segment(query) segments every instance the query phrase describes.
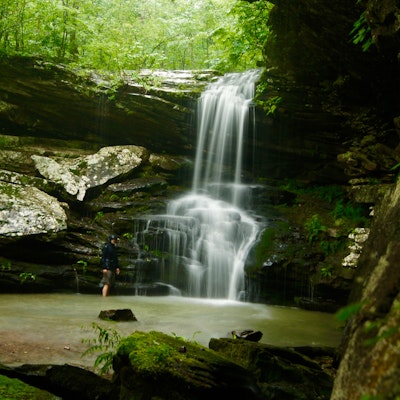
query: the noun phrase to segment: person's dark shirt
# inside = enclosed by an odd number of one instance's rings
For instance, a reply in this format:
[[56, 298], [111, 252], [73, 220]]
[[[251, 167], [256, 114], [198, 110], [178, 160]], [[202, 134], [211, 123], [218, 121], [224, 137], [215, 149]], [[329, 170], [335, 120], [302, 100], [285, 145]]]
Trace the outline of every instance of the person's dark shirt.
[[107, 269], [115, 271], [119, 266], [119, 262], [116, 247], [111, 243], [109, 242], [104, 245], [102, 251], [101, 266], [103, 269]]

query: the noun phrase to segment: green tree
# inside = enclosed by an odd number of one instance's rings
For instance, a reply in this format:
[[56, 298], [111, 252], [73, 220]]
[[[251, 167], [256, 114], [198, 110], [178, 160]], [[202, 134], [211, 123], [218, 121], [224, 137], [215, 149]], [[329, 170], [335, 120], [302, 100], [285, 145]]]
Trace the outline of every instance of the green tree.
[[236, 1], [232, 8], [229, 12], [224, 24], [214, 32], [213, 39], [214, 39], [213, 54], [218, 55], [212, 62], [212, 66], [224, 70], [241, 70], [250, 69], [256, 67], [258, 62], [263, 60], [262, 52], [265, 41], [270, 33], [267, 23], [270, 10], [272, 6], [270, 2], [261, 0], [256, 2]]
[[9, 54], [15, 53], [41, 56], [46, 59], [67, 63], [73, 63], [78, 66], [112, 71], [129, 70], [137, 70], [145, 68], [192, 69], [217, 68], [223, 71], [241, 70], [255, 67], [257, 61], [261, 59], [261, 52], [265, 38], [268, 33], [267, 20], [270, 5], [264, 0], [251, 3], [237, 0], [133, 0], [2, 0], [0, 4], [0, 51]]

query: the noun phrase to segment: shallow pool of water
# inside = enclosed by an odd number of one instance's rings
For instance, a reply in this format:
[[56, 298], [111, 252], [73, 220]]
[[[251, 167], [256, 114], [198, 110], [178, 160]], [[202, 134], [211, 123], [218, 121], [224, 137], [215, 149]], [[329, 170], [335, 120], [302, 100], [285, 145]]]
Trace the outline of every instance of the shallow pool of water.
[[[136, 330], [146, 331], [155, 330], [184, 337], [207, 346], [210, 338], [230, 337], [229, 332], [236, 329], [246, 329], [259, 330], [264, 334], [260, 342], [281, 346], [338, 346], [341, 332], [333, 315], [327, 313], [315, 312], [294, 308], [221, 300], [198, 299], [170, 296], [166, 297], [118, 296], [103, 297], [96, 295], [68, 294], [2, 294], [0, 298], [0, 363], [10, 364], [31, 363], [61, 363], [92, 364], [93, 357], [80, 358], [82, 353], [87, 347], [81, 339], [98, 337], [91, 325], [95, 322], [106, 328], [112, 328], [125, 336]], [[139, 321], [123, 322], [101, 321], [98, 317], [100, 310], [118, 309], [130, 308]], [[12, 347], [13, 341], [20, 345]]]

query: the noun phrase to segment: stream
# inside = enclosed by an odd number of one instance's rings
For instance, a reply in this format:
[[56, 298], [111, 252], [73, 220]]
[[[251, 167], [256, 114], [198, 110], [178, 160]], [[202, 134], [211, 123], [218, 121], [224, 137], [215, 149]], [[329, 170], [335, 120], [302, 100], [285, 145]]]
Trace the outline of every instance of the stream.
[[[92, 326], [93, 321], [106, 329], [112, 328], [122, 336], [126, 336], [136, 330], [145, 331], [155, 330], [179, 336], [208, 346], [210, 338], [232, 337], [228, 333], [233, 330], [249, 329], [262, 331], [263, 336], [260, 342], [280, 346], [338, 346], [341, 335], [339, 324], [332, 314], [285, 307], [224, 300], [189, 298], [173, 296], [162, 297], [128, 296], [112, 296], [104, 298], [98, 295], [70, 294], [0, 294], [0, 363], [10, 365], [50, 363], [67, 364], [91, 367], [96, 355], [80, 357], [88, 346], [82, 339], [96, 338], [97, 334]], [[103, 310], [130, 308], [138, 321], [122, 322], [103, 321], [98, 318], [99, 312]]]

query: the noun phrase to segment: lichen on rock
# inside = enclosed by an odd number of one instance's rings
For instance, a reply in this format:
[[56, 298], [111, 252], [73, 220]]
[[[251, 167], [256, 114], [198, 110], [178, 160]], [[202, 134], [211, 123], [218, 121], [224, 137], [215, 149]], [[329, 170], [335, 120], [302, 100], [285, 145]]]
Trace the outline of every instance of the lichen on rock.
[[57, 199], [45, 193], [34, 187], [18, 185], [4, 182], [0, 182], [0, 234], [7, 236], [15, 236], [32, 235], [42, 233], [58, 232], [67, 228], [67, 216], [61, 204]]
[[78, 157], [72, 160], [68, 159], [55, 160], [54, 158], [35, 155], [32, 158], [38, 171], [47, 179], [60, 185], [69, 195], [76, 196], [77, 200], [82, 201], [84, 200], [87, 190], [104, 184], [113, 179], [130, 173], [142, 163], [144, 159], [148, 158], [147, 150], [142, 147], [132, 145], [128, 146], [112, 146], [101, 148], [97, 153]]

